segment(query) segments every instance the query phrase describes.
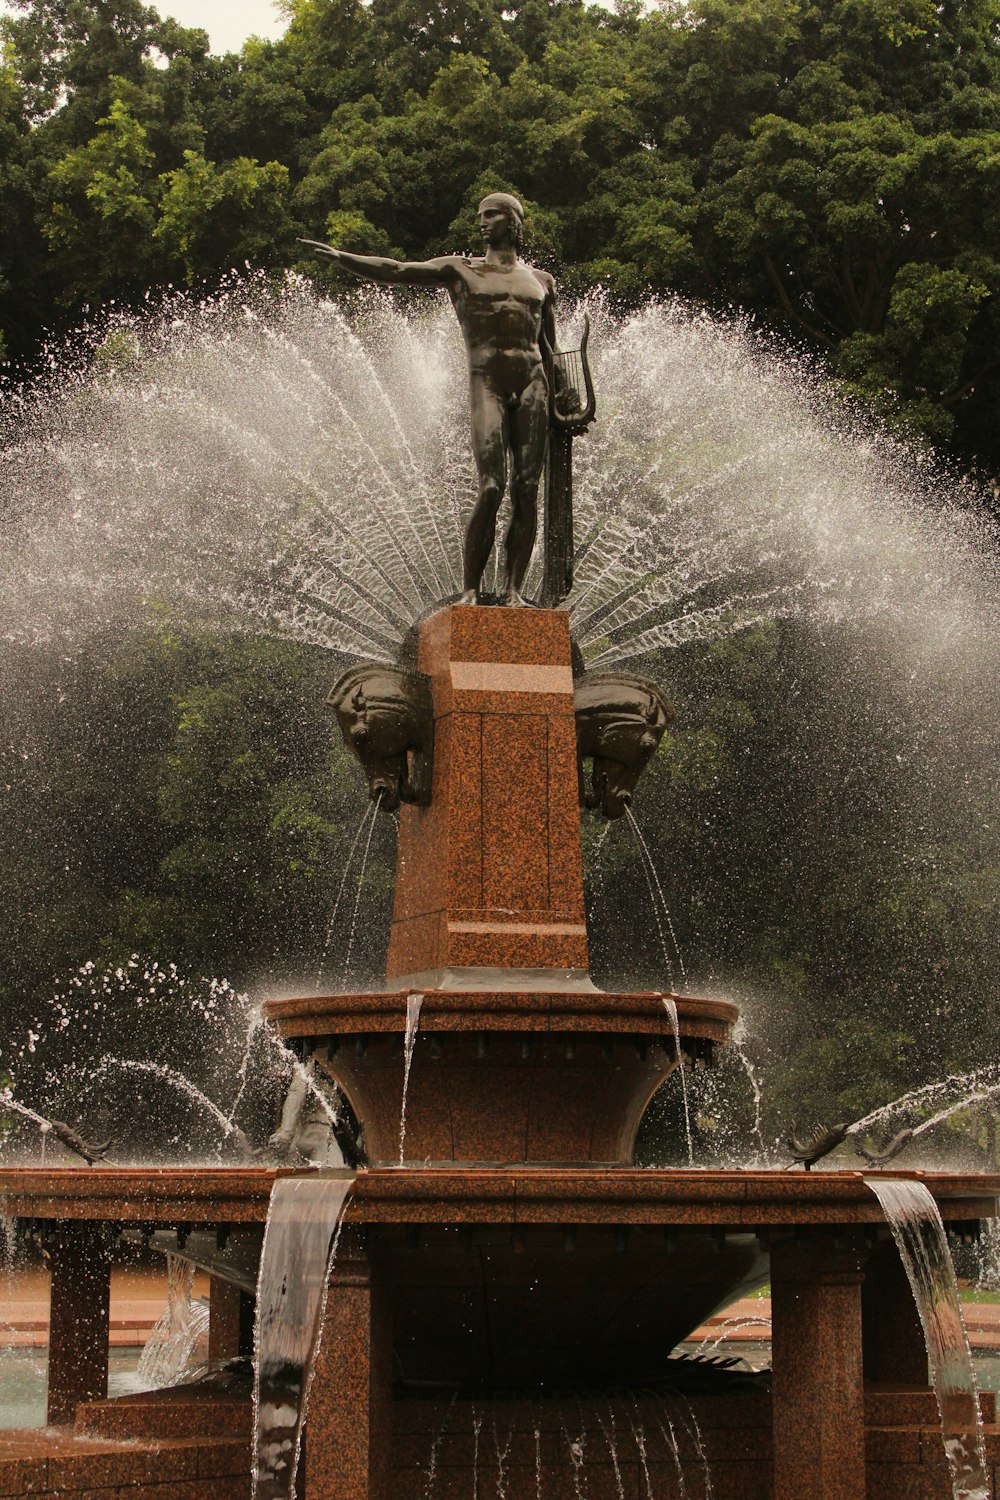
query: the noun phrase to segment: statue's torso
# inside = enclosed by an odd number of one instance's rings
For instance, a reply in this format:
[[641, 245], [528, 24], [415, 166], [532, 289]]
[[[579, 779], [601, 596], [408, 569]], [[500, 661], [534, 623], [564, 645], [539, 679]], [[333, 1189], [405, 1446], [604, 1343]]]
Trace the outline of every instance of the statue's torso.
[[540, 340], [543, 311], [548, 291], [546, 284], [528, 267], [518, 263], [508, 269], [491, 266], [484, 261], [472, 260], [459, 262], [459, 277], [450, 294], [465, 338], [471, 373], [481, 375], [502, 394], [517, 394], [543, 370]]

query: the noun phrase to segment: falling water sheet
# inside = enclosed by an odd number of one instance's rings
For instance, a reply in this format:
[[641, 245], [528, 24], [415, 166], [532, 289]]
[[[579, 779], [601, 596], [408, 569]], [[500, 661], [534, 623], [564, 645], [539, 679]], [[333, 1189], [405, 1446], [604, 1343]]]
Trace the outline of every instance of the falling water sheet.
[[318, 1174], [307, 1177], [279, 1179], [273, 1185], [258, 1278], [255, 1344], [253, 1500], [292, 1500], [311, 1381], [321, 1336], [329, 1278], [334, 1262], [343, 1212], [354, 1183], [353, 1174]]
[[944, 1447], [951, 1475], [954, 1500], [989, 1500], [992, 1490], [988, 1479], [977, 1385], [952, 1262], [944, 1227], [935, 1201], [924, 1184], [911, 1180], [870, 1177], [865, 1182], [879, 1200], [891, 1229], [911, 1287], [924, 1332], [933, 1386], [939, 1410]]
[[687, 1151], [689, 1168], [694, 1166], [694, 1155], [693, 1140], [684, 1057], [682, 1048], [679, 1018], [676, 1002], [672, 997], [662, 996], [662, 1000], [670, 1021], [674, 1042], [678, 1068], [681, 1080]]
[[420, 1014], [424, 996], [422, 992], [410, 994], [407, 998], [407, 1004], [404, 1043], [404, 1070], [401, 1100], [399, 1146], [399, 1164], [404, 1165], [406, 1126], [406, 1109], [409, 1083], [413, 1054]]
[[209, 1309], [193, 1301], [194, 1265], [179, 1256], [167, 1253], [167, 1303], [163, 1313], [149, 1334], [137, 1367], [137, 1377], [144, 1388], [157, 1389], [176, 1384], [189, 1372], [198, 1343], [208, 1332]]

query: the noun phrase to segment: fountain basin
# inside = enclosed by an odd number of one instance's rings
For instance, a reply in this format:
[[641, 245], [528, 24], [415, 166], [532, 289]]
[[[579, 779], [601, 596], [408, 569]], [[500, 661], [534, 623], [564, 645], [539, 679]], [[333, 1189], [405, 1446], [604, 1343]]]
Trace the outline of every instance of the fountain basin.
[[[305, 1493], [325, 1498], [325, 1476], [348, 1451], [358, 1477], [350, 1496], [423, 1495], [424, 1468], [390, 1483], [390, 1471], [407, 1462], [405, 1409], [435, 1393], [462, 1392], [453, 1411], [472, 1414], [499, 1390], [529, 1396], [514, 1409], [530, 1422], [549, 1391], [556, 1427], [580, 1407], [575, 1392], [660, 1387], [671, 1347], [709, 1314], [770, 1276], [776, 1343], [773, 1394], [745, 1421], [729, 1398], [713, 1398], [724, 1432], [707, 1444], [719, 1481], [732, 1454], [723, 1439], [735, 1423], [759, 1446], [759, 1500], [789, 1500], [793, 1493], [776, 1474], [795, 1444], [796, 1464], [810, 1466], [815, 1423], [802, 1421], [801, 1403], [817, 1398], [822, 1441], [844, 1449], [831, 1471], [863, 1478], [865, 1409], [862, 1370], [878, 1392], [912, 1391], [922, 1401], [920, 1421], [932, 1422], [932, 1402], [914, 1309], [881, 1209], [862, 1172], [715, 1171], [445, 1164], [426, 1168], [376, 1167], [358, 1172], [345, 1214], [310, 1411]], [[226, 1314], [225, 1245], [262, 1233], [271, 1184], [288, 1168], [0, 1168], [0, 1200], [6, 1213], [31, 1220], [53, 1257], [53, 1331], [49, 1388], [60, 1393], [62, 1423], [95, 1399], [116, 1432], [118, 1403], [103, 1400], [107, 1344], [106, 1292], [110, 1243], [122, 1230], [172, 1226], [178, 1251], [197, 1241], [214, 1276], [211, 1302]], [[997, 1212], [1000, 1175], [892, 1172], [883, 1175], [926, 1183], [950, 1229], [966, 1232]], [[875, 1493], [901, 1500], [925, 1474], [879, 1466]], [[747, 1471], [742, 1456], [717, 1493], [744, 1500]], [[86, 1466], [91, 1449], [68, 1446], [64, 1464]], [[616, 1493], [607, 1474], [590, 1492], [598, 1500]], [[465, 1458], [454, 1476], [461, 1489], [474, 1482]], [[19, 1451], [34, 1454], [41, 1440], [25, 1433]], [[87, 1345], [81, 1351], [80, 1316], [89, 1315]], [[928, 1495], [945, 1495], [935, 1473]], [[776, 1483], [770, 1483], [772, 1426]], [[638, 1410], [630, 1396], [621, 1410]]]
[[[662, 1376], [669, 1352], [707, 1317], [769, 1278], [772, 1243], [798, 1242], [807, 1260], [811, 1240], [889, 1238], [882, 1211], [860, 1172], [703, 1171], [445, 1164], [424, 1168], [375, 1168], [359, 1171], [343, 1222], [362, 1235], [366, 1255], [391, 1304], [394, 1376], [406, 1384], [516, 1389], [528, 1379], [533, 1385], [652, 1381]], [[131, 1225], [177, 1229], [173, 1245], [159, 1232], [156, 1242], [191, 1257], [214, 1276], [247, 1289], [252, 1283], [253, 1235], [261, 1237], [272, 1182], [297, 1174], [289, 1169], [5, 1169], [0, 1170], [0, 1197], [6, 1213], [37, 1221], [51, 1239], [80, 1219], [114, 1232]], [[1000, 1176], [912, 1172], [891, 1175], [927, 1184], [947, 1224], [967, 1227], [996, 1213]]]
[[[660, 994], [620, 994], [541, 990], [431, 990], [424, 992], [406, 1100], [405, 1161], [626, 1164], [631, 1161], [637, 1129], [651, 1097], [677, 1067], [679, 1059], [671, 1022]], [[267, 1001], [264, 1014], [286, 1040], [299, 1040], [342, 1089], [364, 1127], [364, 1148], [370, 1164], [398, 1162], [404, 1075], [405, 993], [377, 993]], [[683, 1055], [696, 1064], [710, 1063], [715, 1046], [726, 1042], [739, 1013], [731, 1002], [674, 996]]]

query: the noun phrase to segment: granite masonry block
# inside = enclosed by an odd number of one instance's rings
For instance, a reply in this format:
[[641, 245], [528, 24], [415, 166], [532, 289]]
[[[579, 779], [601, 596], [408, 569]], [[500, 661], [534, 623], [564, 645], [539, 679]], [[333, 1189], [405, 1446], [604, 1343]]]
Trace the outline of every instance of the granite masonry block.
[[169, 1444], [120, 1447], [116, 1450], [88, 1454], [86, 1443], [80, 1442], [76, 1454], [50, 1458], [48, 1467], [50, 1484], [53, 1489], [94, 1488], [194, 1480], [199, 1472], [197, 1446], [191, 1443], [179, 1448]]
[[925, 1466], [882, 1464], [867, 1465], [866, 1474], [868, 1493], [872, 1500], [952, 1500], [953, 1492], [951, 1484], [945, 1474], [936, 1474]]
[[[937, 1425], [938, 1411], [934, 1392], [930, 1388], [904, 1387], [885, 1388], [870, 1384], [865, 1387], [865, 1421], [871, 1426], [880, 1427]], [[995, 1422], [995, 1392], [981, 1391], [979, 1395], [982, 1420], [989, 1425]]]
[[246, 1475], [185, 1482], [183, 1486], [173, 1485], [145, 1485], [117, 1492], [115, 1500], [246, 1500], [250, 1490], [249, 1470]]
[[575, 722], [549, 717], [547, 725], [548, 798], [548, 851], [550, 900], [553, 907], [565, 906], [583, 916], [583, 888]]
[[[716, 1500], [772, 1500], [772, 1467], [770, 1463], [765, 1464], [752, 1461], [743, 1461], [739, 1463], [713, 1464], [712, 1471], [713, 1494]], [[888, 1500], [885, 1496], [873, 1492], [870, 1500]]]
[[446, 652], [451, 661], [473, 661], [511, 663], [570, 665], [570, 649], [569, 616], [564, 611], [538, 610], [512, 610], [500, 607], [471, 607], [454, 606], [440, 613], [448, 618], [433, 622], [425, 656], [420, 656], [423, 670], [433, 670], [432, 663]]
[[228, 1437], [249, 1432], [251, 1417], [249, 1402], [242, 1400], [201, 1399], [192, 1400], [156, 1399], [155, 1393], [150, 1393], [150, 1400], [130, 1398], [89, 1404], [78, 1409], [76, 1427], [78, 1433], [123, 1439], [156, 1437], [161, 1438]]
[[538, 716], [512, 720], [491, 715], [482, 721], [482, 773], [481, 777], [483, 904], [487, 906], [542, 910], [550, 906], [548, 856], [548, 795], [547, 720]]
[[24, 1456], [13, 1458], [0, 1458], [0, 1497], [44, 1494], [47, 1485], [47, 1461], [43, 1458], [34, 1459]]
[[900, 1463], [919, 1464], [922, 1456], [922, 1433], [920, 1427], [896, 1427], [892, 1428], [867, 1428], [866, 1433], [866, 1459], [868, 1463]]
[[435, 850], [437, 882], [444, 878], [444, 888], [431, 905], [444, 908], [469, 907], [478, 909], [487, 904], [483, 892], [483, 725], [479, 715], [452, 715], [450, 723], [450, 753], [442, 771], [443, 780], [440, 839]]
[[[105, 1487], [100, 1489], [68, 1490], [61, 1488], [47, 1492], [55, 1500], [79, 1500], [122, 1500], [126, 1494], [129, 1500], [137, 1500], [137, 1492], [131, 1489], [124, 1491], [119, 1488]], [[169, 1500], [173, 1500], [173, 1496], [169, 1496]]]

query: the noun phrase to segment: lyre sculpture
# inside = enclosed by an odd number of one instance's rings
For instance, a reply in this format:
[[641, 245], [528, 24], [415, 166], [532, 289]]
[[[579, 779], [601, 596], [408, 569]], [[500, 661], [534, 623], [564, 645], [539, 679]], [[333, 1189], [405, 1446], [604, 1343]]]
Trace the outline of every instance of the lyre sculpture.
[[556, 607], [572, 589], [574, 549], [573, 512], [572, 452], [573, 439], [586, 431], [596, 415], [596, 399], [587, 354], [590, 328], [589, 316], [585, 315], [583, 332], [579, 349], [548, 352], [549, 393], [549, 446], [545, 477], [545, 552], [541, 603], [546, 607]]

